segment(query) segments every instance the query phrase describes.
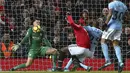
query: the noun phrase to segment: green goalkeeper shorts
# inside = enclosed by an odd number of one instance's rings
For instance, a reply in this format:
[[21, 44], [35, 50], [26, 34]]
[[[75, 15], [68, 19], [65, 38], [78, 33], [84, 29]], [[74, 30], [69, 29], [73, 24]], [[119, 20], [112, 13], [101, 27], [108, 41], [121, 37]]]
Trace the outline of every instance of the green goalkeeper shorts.
[[46, 51], [49, 50], [47, 49], [51, 47], [45, 47], [41, 46], [39, 50], [31, 49], [29, 51], [28, 56], [29, 58], [33, 58], [33, 59], [39, 56], [40, 56], [44, 57], [46, 53]]

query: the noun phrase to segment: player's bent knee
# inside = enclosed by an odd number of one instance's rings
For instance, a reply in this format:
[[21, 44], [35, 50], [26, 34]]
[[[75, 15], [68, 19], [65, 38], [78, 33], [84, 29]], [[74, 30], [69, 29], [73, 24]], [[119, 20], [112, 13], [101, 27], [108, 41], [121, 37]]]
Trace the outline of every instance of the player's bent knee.
[[57, 49], [53, 49], [55, 48], [51, 49], [48, 49], [46, 52], [46, 54], [56, 54], [57, 53]]
[[51, 54], [56, 54], [57, 53], [57, 49], [52, 49], [51, 52]]
[[27, 62], [26, 63], [26, 67], [28, 67], [32, 64], [33, 60], [32, 58], [28, 58]]
[[26, 67], [32, 66], [31, 65], [31, 63], [26, 63]]
[[32, 62], [27, 62], [26, 64], [26, 68], [27, 67], [31, 66]]

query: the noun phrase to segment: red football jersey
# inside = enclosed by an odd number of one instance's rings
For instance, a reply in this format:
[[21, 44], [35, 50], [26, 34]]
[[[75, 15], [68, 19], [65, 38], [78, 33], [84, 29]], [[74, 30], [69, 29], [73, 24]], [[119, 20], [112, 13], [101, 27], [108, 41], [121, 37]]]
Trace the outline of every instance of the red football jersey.
[[80, 24], [84, 26], [86, 25], [85, 21], [88, 21], [88, 19], [84, 20], [83, 18], [80, 18], [78, 22]]
[[3, 11], [4, 11], [4, 6], [0, 6], [0, 12]]
[[67, 19], [72, 28], [73, 28], [76, 40], [76, 44], [81, 47], [83, 47], [89, 49], [90, 49], [90, 39], [88, 33], [82, 26], [75, 24], [73, 20], [71, 15], [70, 15], [66, 17], [68, 18]]

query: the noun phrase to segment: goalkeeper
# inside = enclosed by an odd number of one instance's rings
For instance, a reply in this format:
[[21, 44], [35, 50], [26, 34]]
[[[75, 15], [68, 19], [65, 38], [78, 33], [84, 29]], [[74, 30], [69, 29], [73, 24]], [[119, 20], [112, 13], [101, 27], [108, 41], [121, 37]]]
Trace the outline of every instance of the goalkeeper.
[[[33, 62], [36, 57], [40, 55], [45, 56], [45, 54], [50, 54], [54, 55], [57, 54], [57, 49], [51, 47], [51, 45], [49, 41], [45, 38], [45, 34], [44, 33], [40, 28], [40, 20], [38, 19], [34, 19], [32, 23], [33, 25], [33, 27], [29, 28], [26, 35], [20, 43], [15, 45], [12, 47], [13, 51], [15, 51], [24, 43], [28, 40], [30, 45], [29, 48], [30, 46], [29, 50], [27, 62], [14, 67], [11, 69], [10, 70], [10, 71], [14, 71], [21, 68], [25, 68], [30, 66]], [[42, 46], [43, 43], [43, 41], [46, 46]]]

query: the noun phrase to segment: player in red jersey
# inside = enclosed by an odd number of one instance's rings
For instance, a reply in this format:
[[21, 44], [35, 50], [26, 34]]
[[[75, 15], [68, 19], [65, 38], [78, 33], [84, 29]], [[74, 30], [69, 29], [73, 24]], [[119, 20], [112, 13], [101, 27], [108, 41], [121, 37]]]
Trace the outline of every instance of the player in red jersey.
[[71, 15], [68, 15], [67, 18], [67, 20], [71, 27], [73, 28], [76, 40], [77, 45], [81, 47], [83, 47], [87, 49], [91, 48], [90, 47], [90, 43], [91, 45], [90, 40], [90, 39], [87, 31], [81, 26], [77, 24], [75, 24], [73, 20]]
[[89, 71], [93, 68], [89, 66], [87, 66], [82, 63], [87, 56], [87, 58], [90, 57], [88, 58], [92, 57], [92, 52], [88, 49], [90, 49], [90, 43], [91, 45], [90, 39], [88, 33], [81, 25], [75, 24], [73, 20], [71, 14], [70, 16], [70, 12], [67, 12], [67, 16], [66, 17], [67, 21], [74, 31], [75, 36], [76, 40], [76, 45], [72, 45], [68, 46], [68, 50], [71, 56], [75, 66], [74, 66], [74, 70], [76, 67], [80, 67], [79, 66], [87, 70], [88, 71]]

